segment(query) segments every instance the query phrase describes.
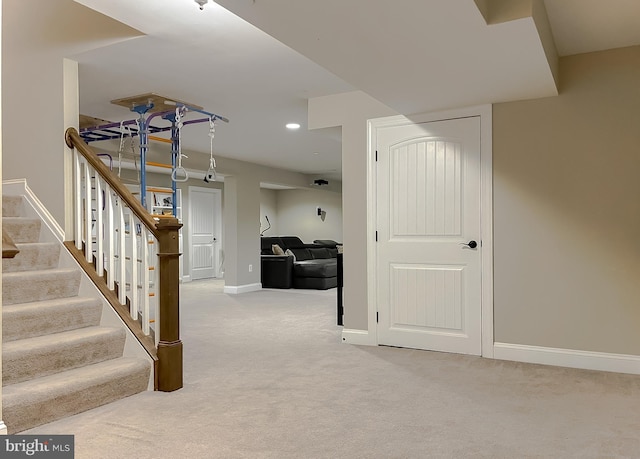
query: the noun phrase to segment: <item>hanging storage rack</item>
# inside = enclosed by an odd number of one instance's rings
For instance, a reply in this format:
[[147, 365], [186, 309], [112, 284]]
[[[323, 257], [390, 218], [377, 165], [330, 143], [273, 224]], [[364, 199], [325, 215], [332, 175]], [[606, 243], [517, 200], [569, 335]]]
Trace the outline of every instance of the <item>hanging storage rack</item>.
[[[220, 120], [228, 123], [229, 119], [211, 112], [205, 111], [202, 107], [152, 93], [140, 95], [111, 101], [111, 103], [126, 107], [138, 114], [138, 118], [114, 123], [107, 123], [96, 126], [81, 128], [79, 134], [86, 143], [121, 138], [125, 135], [138, 136], [140, 140], [140, 194], [141, 204], [146, 207], [146, 171], [149, 134], [171, 131], [171, 151], [172, 165], [171, 184], [173, 208], [173, 215], [176, 215], [176, 174], [181, 158], [180, 134], [179, 129], [187, 125]], [[189, 112], [194, 112], [206, 115], [206, 118], [187, 120], [176, 120], [185, 116]], [[172, 124], [165, 126], [152, 125], [151, 121], [158, 116]]]

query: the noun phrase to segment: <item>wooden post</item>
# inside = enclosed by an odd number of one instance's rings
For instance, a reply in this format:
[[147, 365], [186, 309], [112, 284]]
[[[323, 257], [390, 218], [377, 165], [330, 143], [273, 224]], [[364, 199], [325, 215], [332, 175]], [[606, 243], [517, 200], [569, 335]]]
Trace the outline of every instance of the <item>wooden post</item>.
[[158, 390], [168, 392], [183, 388], [183, 362], [182, 343], [180, 339], [179, 304], [179, 236], [178, 231], [182, 226], [176, 218], [161, 218], [157, 224], [159, 248], [158, 252], [159, 262], [159, 329], [159, 341], [157, 349], [158, 361]]

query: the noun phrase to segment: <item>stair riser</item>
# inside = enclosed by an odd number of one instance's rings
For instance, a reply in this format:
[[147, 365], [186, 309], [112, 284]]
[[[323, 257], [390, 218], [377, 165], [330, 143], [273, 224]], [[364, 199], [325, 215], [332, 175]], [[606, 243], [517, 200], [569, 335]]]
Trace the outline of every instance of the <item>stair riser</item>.
[[19, 218], [9, 217], [3, 217], [3, 230], [10, 236], [14, 243], [27, 243], [38, 242], [40, 239], [41, 225], [41, 221], [36, 219]]
[[80, 272], [73, 270], [50, 270], [46, 271], [40, 271], [20, 273], [8, 273], [3, 276], [3, 305], [14, 304], [77, 296], [80, 282]]
[[149, 378], [150, 368], [138, 365], [123, 372], [115, 374], [105, 374], [103, 378], [93, 381], [85, 381], [80, 378], [70, 377], [69, 384], [62, 390], [59, 386], [50, 391], [39, 390], [36, 394], [26, 393], [21, 393], [8, 388], [3, 395], [3, 420], [7, 427], [9, 434], [13, 434], [101, 406], [146, 390]]
[[52, 269], [58, 267], [60, 256], [60, 245], [53, 243], [22, 243], [16, 245], [20, 252], [13, 258], [7, 258], [2, 260], [2, 268], [3, 272], [21, 272], [31, 270], [37, 270]]
[[37, 307], [32, 304], [22, 304], [6, 306], [3, 311], [2, 334], [2, 341], [6, 342], [40, 336], [52, 333], [57, 333], [80, 328], [99, 325], [102, 312], [102, 303], [97, 299], [88, 299], [82, 302], [72, 301], [67, 303], [51, 304], [45, 302]]
[[24, 211], [23, 196], [2, 196], [2, 217], [19, 217], [24, 215]]
[[34, 348], [24, 348], [16, 346], [5, 345], [3, 352], [3, 385], [15, 384], [24, 381], [53, 374], [107, 360], [121, 357], [124, 349], [125, 337], [124, 329], [113, 329], [108, 333], [100, 333], [99, 335], [71, 341], [63, 341], [46, 347]]

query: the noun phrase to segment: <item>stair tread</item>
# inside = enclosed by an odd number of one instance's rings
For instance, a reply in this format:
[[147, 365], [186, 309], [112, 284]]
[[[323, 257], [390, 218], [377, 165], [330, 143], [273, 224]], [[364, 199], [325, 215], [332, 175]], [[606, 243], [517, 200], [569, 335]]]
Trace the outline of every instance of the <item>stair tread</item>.
[[51, 347], [59, 348], [61, 343], [70, 343], [76, 341], [81, 341], [105, 337], [112, 335], [116, 338], [125, 337], [125, 333], [123, 329], [116, 327], [92, 326], [82, 328], [18, 340], [8, 342], [3, 344], [2, 354], [4, 360], [13, 353], [26, 354]]
[[16, 243], [15, 245], [19, 247], [20, 248], [28, 247], [45, 246], [56, 246], [56, 248], [59, 244], [55, 242], [41, 242], [35, 241], [37, 242], [26, 242]]
[[9, 272], [3, 273], [3, 278], [29, 276], [48, 275], [54, 273], [54, 274], [75, 273], [80, 271], [76, 268], [52, 268], [48, 269], [34, 270], [14, 272]]
[[3, 313], [6, 313], [10, 311], [15, 311], [27, 309], [48, 308], [48, 307], [63, 306], [67, 305], [72, 306], [80, 305], [84, 303], [93, 303], [100, 302], [99, 298], [83, 296], [75, 296], [77, 297], [58, 298], [22, 303], [3, 306]]
[[81, 279], [81, 271], [77, 268], [49, 268], [45, 269], [28, 271], [15, 271], [3, 273], [3, 281], [2, 298], [5, 305], [31, 302], [41, 300], [45, 300], [64, 297], [69, 298], [78, 296]]
[[39, 394], [43, 397], [60, 390], [66, 390], [70, 384], [78, 386], [82, 388], [91, 386], [95, 380], [105, 380], [114, 379], [118, 376], [129, 372], [146, 368], [150, 370], [150, 364], [146, 360], [138, 358], [119, 357], [117, 358], [61, 372], [2, 387], [4, 407], [14, 404], [12, 398], [21, 393], [28, 392]]
[[4, 343], [2, 355], [3, 361], [3, 370], [2, 380], [4, 385], [10, 385], [52, 374], [58, 373], [122, 356], [126, 335], [123, 328], [92, 326], [77, 329], [33, 337]]
[[147, 390], [151, 366], [146, 360], [139, 358], [126, 358], [121, 357], [11, 385], [3, 388], [3, 419], [10, 435], [50, 422], [86, 411]]
[[7, 222], [32, 221], [41, 221], [37, 218], [19, 216], [3, 216], [3, 222]]
[[99, 325], [102, 312], [102, 302], [99, 298], [79, 297], [62, 298], [24, 303], [11, 304], [3, 307], [2, 341], [6, 343], [18, 340], [76, 329]]

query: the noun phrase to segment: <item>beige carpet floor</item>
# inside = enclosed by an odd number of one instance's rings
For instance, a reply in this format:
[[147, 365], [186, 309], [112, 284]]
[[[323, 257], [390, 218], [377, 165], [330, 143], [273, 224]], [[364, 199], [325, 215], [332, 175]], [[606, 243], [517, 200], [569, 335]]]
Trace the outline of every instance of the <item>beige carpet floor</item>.
[[463, 458], [603, 458], [640, 457], [640, 377], [636, 376], [494, 361], [480, 358], [396, 348], [352, 346], [340, 342], [340, 327], [335, 325], [335, 291], [264, 291], [232, 296], [224, 294], [218, 281], [198, 281], [182, 285], [182, 338], [184, 342], [185, 388], [173, 393], [146, 392], [24, 433], [75, 434], [76, 458]]

